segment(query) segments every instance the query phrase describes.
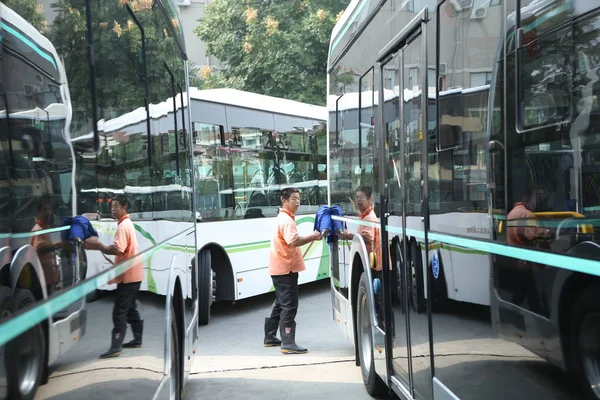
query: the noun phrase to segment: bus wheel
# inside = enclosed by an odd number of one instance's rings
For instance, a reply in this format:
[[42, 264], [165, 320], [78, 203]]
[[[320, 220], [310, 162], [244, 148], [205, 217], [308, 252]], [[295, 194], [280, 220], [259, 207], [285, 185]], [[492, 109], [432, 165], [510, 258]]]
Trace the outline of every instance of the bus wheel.
[[394, 267], [392, 277], [393, 275], [392, 286], [392, 298], [393, 304], [398, 305], [403, 313], [406, 311], [404, 293], [405, 295], [405, 291], [403, 277], [403, 273], [404, 265], [402, 253], [402, 248], [399, 242], [396, 242], [394, 247], [395, 251], [395, 257], [393, 263]]
[[[26, 400], [33, 399], [41, 382], [44, 369], [44, 364], [46, 348], [46, 344], [44, 332], [42, 325], [38, 324], [14, 339], [6, 346], [6, 355], [9, 398], [13, 399]], [[26, 289], [16, 289], [13, 298], [13, 313], [36, 302], [32, 293]]]
[[200, 261], [198, 267], [198, 289], [199, 307], [198, 320], [200, 325], [207, 325], [210, 320], [210, 309], [213, 297], [213, 281], [211, 265], [211, 254], [209, 250], [205, 250], [200, 253]]
[[9, 318], [12, 314], [12, 290], [8, 287], [0, 286], [0, 320], [4, 320]]
[[419, 246], [416, 241], [411, 241], [410, 264], [410, 268], [408, 272], [410, 275], [410, 286], [411, 298], [410, 298], [413, 308], [417, 313], [421, 313], [425, 312], [424, 284], [421, 252]]
[[171, 373], [170, 398], [173, 399], [180, 400], [182, 392], [182, 376], [180, 368], [181, 364], [179, 348], [180, 348], [177, 323], [177, 317], [172, 304], [171, 306], [170, 312], [171, 314], [171, 339], [170, 343]]
[[370, 312], [371, 306], [368, 294], [368, 279], [366, 273], [362, 272], [357, 295], [357, 310], [356, 323], [358, 352], [361, 369], [361, 373], [365, 387], [368, 393], [373, 396], [381, 395], [386, 392], [386, 387], [384, 382], [377, 374], [374, 367], [374, 358], [373, 347], [372, 328], [370, 318]]
[[577, 382], [584, 394], [586, 399], [600, 399], [600, 343], [597, 341], [600, 336], [600, 305], [597, 301], [597, 295], [600, 290], [600, 286], [592, 286], [583, 291], [583, 293], [577, 297], [571, 309], [570, 327], [568, 335], [569, 345], [569, 354], [571, 373], [573, 377]]

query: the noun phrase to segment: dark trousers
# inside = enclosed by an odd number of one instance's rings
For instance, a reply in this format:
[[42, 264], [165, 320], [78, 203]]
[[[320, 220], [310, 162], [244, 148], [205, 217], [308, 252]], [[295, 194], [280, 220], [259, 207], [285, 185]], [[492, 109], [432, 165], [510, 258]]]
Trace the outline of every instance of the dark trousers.
[[286, 275], [281, 275], [271, 276], [275, 289], [276, 298], [272, 308], [271, 318], [274, 319], [279, 320], [281, 325], [286, 328], [291, 327], [295, 319], [297, 313], [299, 292], [298, 289], [298, 273], [290, 273]]
[[127, 325], [127, 323], [132, 324], [140, 321], [140, 315], [137, 309], [136, 296], [141, 286], [141, 282], [135, 282], [133, 283], [120, 283], [117, 285], [116, 294], [113, 311], [113, 323], [115, 332], [125, 332]]

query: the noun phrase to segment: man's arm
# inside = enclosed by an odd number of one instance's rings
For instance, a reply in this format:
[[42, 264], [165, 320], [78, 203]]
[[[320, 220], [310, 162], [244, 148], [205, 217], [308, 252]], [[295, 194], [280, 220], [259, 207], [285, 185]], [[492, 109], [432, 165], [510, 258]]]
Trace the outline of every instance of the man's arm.
[[121, 237], [122, 233], [119, 230], [115, 236], [115, 242], [110, 245], [106, 245], [101, 242], [98, 237], [90, 237], [84, 241], [84, 248], [91, 250], [98, 250], [105, 254], [112, 255], [116, 255], [120, 256], [124, 254], [124, 252], [120, 250], [116, 247], [115, 243], [121, 243], [122, 239]]
[[115, 255], [120, 256], [124, 254], [124, 252], [119, 250], [114, 244], [112, 245], [105, 245], [101, 243], [100, 242], [99, 249], [100, 251], [105, 254], [110, 255]]
[[295, 240], [290, 243], [289, 244], [290, 247], [300, 247], [306, 244], [316, 240], [320, 240], [321, 238], [321, 234], [317, 231], [312, 231], [314, 232], [310, 235], [306, 236], [298, 236]]

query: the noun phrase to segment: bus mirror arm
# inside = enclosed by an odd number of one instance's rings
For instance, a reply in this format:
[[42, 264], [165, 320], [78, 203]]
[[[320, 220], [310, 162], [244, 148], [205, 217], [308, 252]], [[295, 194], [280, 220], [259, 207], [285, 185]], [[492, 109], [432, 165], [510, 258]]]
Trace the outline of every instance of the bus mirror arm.
[[491, 153], [499, 152], [500, 150], [505, 151], [505, 149], [504, 145], [500, 142], [496, 140], [490, 140], [488, 143], [488, 152]]

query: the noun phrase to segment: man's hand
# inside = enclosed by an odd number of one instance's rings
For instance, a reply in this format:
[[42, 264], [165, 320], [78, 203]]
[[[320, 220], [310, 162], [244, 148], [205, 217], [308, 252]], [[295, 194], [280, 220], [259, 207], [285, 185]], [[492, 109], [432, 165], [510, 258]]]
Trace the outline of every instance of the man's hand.
[[322, 236], [320, 232], [316, 230], [314, 230], [312, 234], [313, 240], [321, 240]]

